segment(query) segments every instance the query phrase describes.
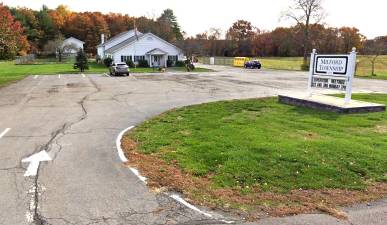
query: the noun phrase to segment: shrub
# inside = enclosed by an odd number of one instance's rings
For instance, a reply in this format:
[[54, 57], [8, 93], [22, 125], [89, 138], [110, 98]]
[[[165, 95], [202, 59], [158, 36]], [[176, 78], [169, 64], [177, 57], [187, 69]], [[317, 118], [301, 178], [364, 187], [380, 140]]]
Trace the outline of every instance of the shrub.
[[83, 50], [81, 49], [80, 49], [77, 54], [76, 58], [76, 62], [74, 64], [74, 69], [78, 69], [82, 72], [84, 72], [84, 70], [89, 69], [88, 61], [87, 56]]
[[104, 58], [103, 62], [106, 67], [108, 67], [112, 65], [113, 61], [113, 59], [108, 57], [109, 58]]
[[184, 61], [177, 61], [175, 64], [176, 67], [185, 67], [185, 65], [186, 65]]
[[145, 68], [149, 67], [149, 64], [147, 60], [139, 60], [138, 63], [138, 67], [142, 67]]
[[172, 67], [174, 63], [173, 61], [168, 59], [167, 62], [167, 67]]
[[126, 64], [127, 64], [129, 68], [134, 68], [135, 66], [134, 62], [132, 60], [128, 59], [127, 61], [126, 59]]

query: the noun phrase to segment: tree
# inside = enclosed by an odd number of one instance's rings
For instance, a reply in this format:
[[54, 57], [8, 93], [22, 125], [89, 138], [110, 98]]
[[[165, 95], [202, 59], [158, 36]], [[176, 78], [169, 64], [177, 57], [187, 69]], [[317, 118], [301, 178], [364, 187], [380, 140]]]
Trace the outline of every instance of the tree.
[[165, 9], [161, 15], [157, 20], [160, 24], [161, 26], [165, 26], [168, 28], [170, 28], [174, 35], [174, 38], [177, 40], [181, 40], [183, 39], [183, 35], [181, 31], [180, 25], [178, 24], [177, 19], [172, 9]]
[[85, 70], [89, 69], [88, 61], [87, 57], [85, 53], [82, 49], [79, 49], [78, 53], [77, 51], [76, 62], [74, 64], [74, 69], [79, 69], [82, 73]]
[[24, 30], [23, 32], [26, 36], [30, 46], [30, 51], [35, 52], [39, 51], [38, 50], [38, 44], [37, 44], [42, 37], [42, 33], [40, 29], [38, 20], [36, 17], [36, 12], [32, 10], [24, 7], [22, 8], [11, 8], [11, 12], [15, 18], [15, 20], [19, 21], [22, 25]]
[[53, 23], [53, 25], [56, 31], [56, 33], [63, 32], [63, 29], [66, 24], [68, 20], [70, 20], [73, 14], [66, 5], [59, 5], [55, 10], [51, 10], [49, 13], [50, 16]]
[[342, 44], [341, 48], [342, 52], [350, 52], [353, 47], [357, 47], [355, 48], [360, 51], [362, 47], [365, 37], [361, 34], [360, 34], [358, 29], [354, 27], [341, 27], [339, 30], [339, 37], [342, 43]]
[[13, 16], [12, 16], [10, 11], [4, 6], [0, 3], [0, 59], [13, 59], [16, 55], [21, 54], [26, 54], [29, 48], [29, 45], [26, 37], [23, 33], [23, 29], [21, 24], [19, 21], [15, 21]]
[[40, 31], [41, 29], [42, 35], [39, 42], [39, 46], [42, 47], [46, 44], [48, 40], [50, 40], [54, 39], [55, 35], [55, 33], [54, 24], [50, 15], [49, 14], [49, 10], [47, 6], [43, 5], [40, 11], [38, 11], [36, 16], [38, 20]]
[[254, 34], [253, 27], [249, 21], [242, 20], [238, 20], [230, 27], [226, 34], [226, 39], [230, 41], [230, 47], [232, 50], [234, 55], [249, 55], [252, 53], [251, 52], [248, 46], [251, 42], [254, 36]]
[[375, 69], [375, 65], [379, 56], [383, 54], [387, 54], [387, 36], [385, 37], [378, 37], [372, 40], [367, 40], [365, 43], [363, 51], [364, 54], [368, 59], [371, 63], [371, 74], [372, 76], [376, 76]]
[[49, 40], [44, 47], [44, 50], [45, 54], [54, 54], [58, 57], [58, 61], [61, 63], [65, 53], [73, 50], [78, 50], [77, 46], [71, 43], [64, 43], [64, 39], [62, 35], [59, 35], [56, 39], [52, 40]]
[[303, 41], [302, 45], [303, 51], [303, 61], [304, 65], [307, 65], [307, 59], [310, 48], [310, 25], [314, 23], [319, 23], [325, 16], [322, 5], [323, 0], [293, 0], [293, 5], [289, 7], [289, 9], [283, 13], [282, 17], [292, 19], [296, 21], [298, 25], [302, 28], [303, 34]]

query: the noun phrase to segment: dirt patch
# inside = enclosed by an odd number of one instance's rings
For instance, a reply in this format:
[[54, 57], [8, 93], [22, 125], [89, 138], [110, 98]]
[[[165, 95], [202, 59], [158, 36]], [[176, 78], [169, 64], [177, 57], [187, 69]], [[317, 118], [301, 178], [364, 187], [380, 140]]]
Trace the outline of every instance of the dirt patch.
[[312, 190], [295, 190], [285, 193], [263, 192], [259, 187], [221, 188], [213, 188], [211, 180], [211, 175], [204, 177], [196, 177], [188, 173], [181, 170], [177, 161], [173, 161], [168, 163], [161, 159], [155, 154], [144, 154], [136, 152], [138, 143], [126, 136], [122, 141], [122, 146], [129, 161], [127, 164], [140, 170], [141, 174], [148, 178], [148, 185], [156, 191], [163, 190], [176, 191], [184, 194], [189, 202], [199, 205], [204, 205], [211, 208], [217, 208], [241, 215], [249, 220], [255, 220], [267, 216], [282, 216], [319, 211], [329, 214], [341, 219], [346, 219], [346, 214], [339, 209], [340, 207], [354, 204], [360, 202], [366, 202], [382, 198], [387, 195], [387, 183], [374, 183], [364, 190], [348, 190], [334, 189]]
[[378, 125], [375, 127], [375, 131], [378, 133], [384, 134], [387, 133], [387, 125]]

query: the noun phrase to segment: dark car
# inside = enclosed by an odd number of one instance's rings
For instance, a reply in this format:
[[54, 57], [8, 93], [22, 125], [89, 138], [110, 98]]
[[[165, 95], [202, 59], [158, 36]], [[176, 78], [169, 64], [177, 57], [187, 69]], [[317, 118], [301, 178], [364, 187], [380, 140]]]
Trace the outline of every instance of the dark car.
[[110, 75], [125, 75], [129, 76], [129, 67], [124, 63], [114, 63], [110, 66], [109, 71], [110, 71]]
[[257, 60], [253, 60], [246, 62], [244, 65], [245, 68], [256, 69], [261, 69], [261, 63]]

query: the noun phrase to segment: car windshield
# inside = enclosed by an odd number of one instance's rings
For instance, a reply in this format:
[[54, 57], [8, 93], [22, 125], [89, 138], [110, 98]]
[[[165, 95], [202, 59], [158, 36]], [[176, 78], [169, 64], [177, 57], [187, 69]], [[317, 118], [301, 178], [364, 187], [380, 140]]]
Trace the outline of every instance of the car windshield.
[[117, 66], [126, 66], [126, 64], [117, 64]]

